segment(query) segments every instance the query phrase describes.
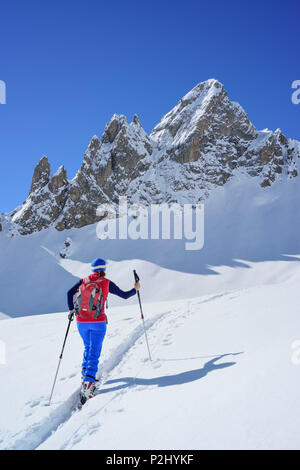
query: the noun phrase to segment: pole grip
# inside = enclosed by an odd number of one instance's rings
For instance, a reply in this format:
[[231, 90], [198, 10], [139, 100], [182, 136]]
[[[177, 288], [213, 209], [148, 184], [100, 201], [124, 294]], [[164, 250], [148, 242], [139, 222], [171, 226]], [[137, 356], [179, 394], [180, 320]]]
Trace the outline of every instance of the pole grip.
[[[141, 318], [144, 319], [142, 307], [141, 303], [140, 294], [138, 290], [137, 293], [140, 308]], [[133, 270], [135, 282], [139, 282], [140, 280], [140, 279], [135, 269]]]

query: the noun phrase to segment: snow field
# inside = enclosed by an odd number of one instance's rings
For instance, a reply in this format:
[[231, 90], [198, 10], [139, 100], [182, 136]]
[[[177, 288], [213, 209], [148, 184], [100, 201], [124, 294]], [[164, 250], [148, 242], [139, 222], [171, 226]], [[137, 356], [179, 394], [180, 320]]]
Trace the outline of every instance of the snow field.
[[[42, 406], [47, 402], [67, 321], [65, 314], [36, 316], [2, 321], [4, 337], [8, 343], [10, 368], [1, 366], [0, 371], [6, 378], [2, 393], [12, 398], [1, 414], [1, 448], [54, 449], [198, 449], [231, 448], [268, 449], [277, 448], [288, 449], [299, 448], [298, 390], [300, 369], [292, 361], [292, 344], [300, 335], [298, 287], [300, 274], [299, 270], [278, 283], [259, 286], [179, 301], [150, 303], [144, 305], [146, 325], [153, 361], [149, 361], [137, 304], [110, 309], [108, 331], [104, 344], [100, 370], [101, 382], [97, 396], [86, 404], [81, 411], [74, 411], [80, 380], [81, 341], [74, 324], [68, 341], [51, 408]], [[35, 370], [34, 374], [28, 379], [28, 370]], [[13, 332], [18, 346], [14, 349]]]

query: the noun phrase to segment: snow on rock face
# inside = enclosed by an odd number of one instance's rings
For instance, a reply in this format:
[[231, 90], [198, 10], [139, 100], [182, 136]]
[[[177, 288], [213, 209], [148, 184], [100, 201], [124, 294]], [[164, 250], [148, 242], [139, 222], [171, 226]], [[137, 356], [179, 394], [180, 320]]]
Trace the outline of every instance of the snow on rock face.
[[161, 121], [154, 129], [150, 135], [169, 158], [174, 160], [187, 167], [190, 175], [201, 173], [201, 177], [196, 177], [197, 181], [208, 185], [212, 184], [224, 185], [235, 169], [245, 169], [250, 176], [262, 176], [262, 186], [267, 186], [274, 182], [277, 175], [283, 172], [283, 166], [288, 167], [289, 176], [297, 176], [295, 160], [299, 153], [295, 152], [290, 143], [279, 130], [275, 132], [258, 132], [249, 120], [247, 114], [239, 104], [230, 101], [222, 84], [215, 80], [210, 80], [199, 84], [180, 101]]
[[10, 228], [13, 231], [17, 230], [21, 235], [29, 234], [35, 231], [39, 231], [51, 225], [59, 216], [66, 201], [68, 188], [69, 184], [67, 179], [65, 167], [61, 166], [55, 174], [51, 178], [50, 173], [50, 166], [47, 157], [43, 157], [38, 164], [34, 172], [32, 183], [29, 195], [26, 201], [19, 207], [13, 211], [11, 219], [12, 225]]
[[50, 165], [47, 157], [45, 156], [44, 155], [38, 163], [34, 171], [32, 182], [29, 195], [30, 194], [43, 187], [48, 184], [50, 177]]
[[119, 196], [127, 196], [130, 202], [138, 202], [146, 204], [163, 202], [196, 203], [207, 198], [213, 189], [224, 184], [239, 172], [245, 173], [251, 177], [259, 175], [261, 187], [269, 186], [280, 176], [291, 178], [298, 175], [297, 164], [300, 154], [300, 143], [286, 138], [279, 129], [274, 132], [268, 130], [257, 131], [240, 105], [230, 101], [222, 84], [213, 78], [195, 86], [170, 112], [165, 115], [149, 136], [144, 131], [137, 116], [129, 123], [124, 115], [114, 114], [106, 126], [102, 137], [93, 136], [85, 153], [82, 164], [73, 180], [68, 180], [63, 166], [51, 177], [47, 156], [41, 159], [34, 172], [29, 196], [23, 205], [11, 213], [11, 231], [15, 233], [28, 234], [53, 225], [59, 230], [85, 226], [96, 222], [99, 218], [96, 214], [97, 207], [103, 203], [118, 203]]
[[160, 122], [154, 129], [151, 134], [151, 138], [158, 142], [159, 145], [173, 151], [175, 158], [182, 162], [189, 161], [196, 161], [209, 150], [209, 144], [219, 138], [234, 137], [234, 136], [247, 142], [255, 137], [257, 132], [253, 125], [249, 122], [247, 115], [240, 105], [230, 102], [226, 92], [222, 84], [215, 80], [207, 80], [209, 81], [198, 84], [193, 90], [183, 97], [180, 101]]
[[99, 204], [109, 202], [118, 203], [119, 195], [125, 195], [131, 181], [139, 178], [149, 164], [148, 160], [152, 152], [150, 139], [142, 128], [136, 115], [129, 125], [125, 116], [114, 115], [105, 128], [101, 141], [97, 137], [93, 137], [85, 154], [82, 165], [74, 179], [70, 184], [69, 197], [56, 226], [60, 230], [73, 227], [81, 227], [97, 221], [96, 210]]

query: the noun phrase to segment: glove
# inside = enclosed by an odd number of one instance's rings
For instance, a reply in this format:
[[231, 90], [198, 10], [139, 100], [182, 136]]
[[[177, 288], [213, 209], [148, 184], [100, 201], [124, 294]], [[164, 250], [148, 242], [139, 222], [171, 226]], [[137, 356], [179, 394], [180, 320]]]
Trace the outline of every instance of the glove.
[[75, 311], [74, 308], [71, 312], [70, 310], [68, 316], [69, 321], [73, 321], [74, 319], [74, 315]]
[[140, 288], [140, 283], [138, 280], [136, 283], [135, 281], [134, 287], [137, 292]]

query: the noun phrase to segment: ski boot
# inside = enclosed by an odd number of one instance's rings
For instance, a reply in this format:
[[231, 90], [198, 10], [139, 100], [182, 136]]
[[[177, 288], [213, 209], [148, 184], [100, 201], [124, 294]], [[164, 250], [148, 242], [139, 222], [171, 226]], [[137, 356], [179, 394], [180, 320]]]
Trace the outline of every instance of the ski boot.
[[80, 393], [80, 401], [82, 405], [84, 405], [88, 399], [93, 398], [95, 395], [96, 387], [96, 383], [94, 382], [86, 382], [86, 381], [82, 383], [82, 385]]

